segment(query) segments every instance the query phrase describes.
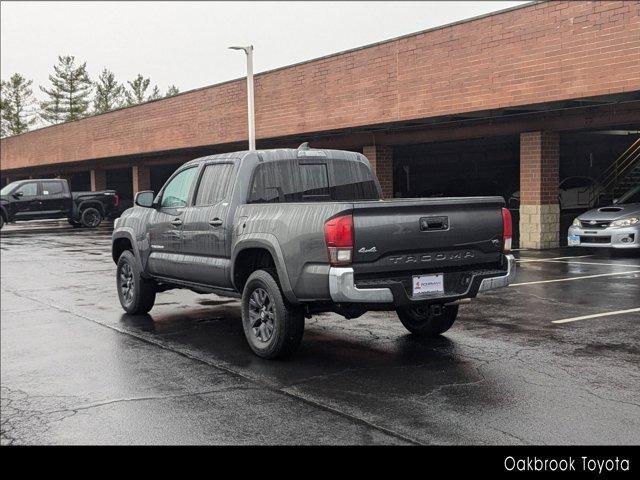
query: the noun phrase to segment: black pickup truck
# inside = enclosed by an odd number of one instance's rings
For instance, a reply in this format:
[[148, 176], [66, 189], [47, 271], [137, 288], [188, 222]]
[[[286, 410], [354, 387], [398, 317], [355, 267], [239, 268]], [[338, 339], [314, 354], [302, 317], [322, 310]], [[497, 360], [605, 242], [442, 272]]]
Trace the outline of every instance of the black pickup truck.
[[28, 220], [66, 218], [73, 227], [82, 227], [95, 228], [100, 224], [103, 218], [113, 216], [118, 212], [119, 198], [115, 190], [110, 190], [91, 192], [71, 192], [67, 180], [63, 179], [30, 179], [19, 181], [11, 182], [0, 190], [0, 229], [5, 223]]
[[190, 161], [177, 170], [157, 195], [150, 191], [137, 193], [134, 207], [125, 211], [113, 226], [112, 256], [117, 265], [116, 282], [120, 303], [126, 312], [139, 315], [152, 309], [157, 293], [173, 288], [188, 288], [196, 292], [241, 297], [243, 327], [249, 345], [256, 354], [269, 359], [291, 354], [301, 341], [305, 319], [316, 313], [332, 311], [353, 319], [370, 310], [395, 310], [404, 326], [414, 334], [431, 336], [443, 333], [453, 325], [460, 304], [482, 292], [509, 285], [515, 275], [515, 259], [510, 253], [512, 220], [502, 197], [434, 198], [381, 200], [381, 188], [366, 157], [359, 153], [334, 150], [318, 150], [302, 146], [298, 148], [220, 154]]

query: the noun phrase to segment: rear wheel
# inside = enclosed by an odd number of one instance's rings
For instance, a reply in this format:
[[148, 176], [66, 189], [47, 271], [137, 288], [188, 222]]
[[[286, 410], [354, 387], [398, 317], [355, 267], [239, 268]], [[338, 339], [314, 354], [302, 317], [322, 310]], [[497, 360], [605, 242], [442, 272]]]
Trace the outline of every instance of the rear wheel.
[[134, 255], [131, 251], [125, 250], [118, 259], [116, 277], [117, 289], [120, 302], [124, 310], [128, 313], [135, 315], [149, 313], [155, 302], [156, 292], [155, 283], [141, 277], [139, 268]]
[[84, 227], [90, 228], [94, 228], [98, 227], [102, 220], [102, 215], [96, 208], [90, 207], [82, 211], [81, 218], [81, 222]]
[[429, 305], [420, 305], [422, 306], [397, 308], [396, 312], [401, 322], [407, 330], [414, 334], [427, 337], [431, 337], [439, 335], [451, 328], [457, 316], [459, 307], [457, 305], [451, 306], [443, 306], [440, 315], [434, 315]]
[[259, 270], [250, 275], [244, 287], [242, 299], [242, 319], [245, 336], [251, 348], [256, 355], [268, 359], [283, 358], [292, 354], [298, 347], [302, 339], [305, 321], [302, 309], [288, 304], [283, 297], [280, 289], [275, 279], [275, 273]]

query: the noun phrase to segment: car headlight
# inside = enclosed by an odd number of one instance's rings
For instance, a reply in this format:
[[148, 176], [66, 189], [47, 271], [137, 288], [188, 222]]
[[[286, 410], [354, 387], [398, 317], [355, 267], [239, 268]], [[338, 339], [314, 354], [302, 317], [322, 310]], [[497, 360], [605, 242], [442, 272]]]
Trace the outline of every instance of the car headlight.
[[615, 227], [625, 227], [637, 224], [640, 220], [638, 217], [631, 217], [629, 218], [621, 219], [613, 221], [610, 225], [610, 226]]
[[576, 217], [573, 221], [572, 226], [577, 227], [581, 226], [580, 220], [577, 218]]

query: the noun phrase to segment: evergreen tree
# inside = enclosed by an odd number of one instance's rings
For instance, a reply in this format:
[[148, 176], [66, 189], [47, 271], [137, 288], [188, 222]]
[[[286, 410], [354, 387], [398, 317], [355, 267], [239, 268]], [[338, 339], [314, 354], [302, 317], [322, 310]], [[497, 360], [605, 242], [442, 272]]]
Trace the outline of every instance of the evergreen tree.
[[94, 113], [104, 113], [120, 107], [124, 104], [124, 86], [115, 80], [115, 75], [110, 71], [104, 68], [98, 79], [95, 83], [95, 92], [93, 101]]
[[152, 92], [149, 96], [147, 100], [147, 101], [156, 100], [162, 98], [162, 96], [159, 89], [157, 85], [155, 86], [154, 87]]
[[92, 87], [86, 68], [86, 62], [76, 67], [75, 56], [58, 56], [58, 64], [54, 66], [54, 74], [50, 75], [51, 88], [39, 87], [50, 99], [41, 102], [41, 117], [51, 123], [59, 123], [63, 121], [72, 121], [85, 117], [89, 113], [90, 95]]
[[126, 101], [127, 105], [136, 105], [142, 103], [146, 101], [146, 92], [149, 86], [150, 82], [150, 78], [144, 78], [141, 74], [137, 74], [139, 75], [132, 81], [128, 81], [129, 88], [125, 92]]
[[37, 119], [34, 114], [33, 107], [35, 103], [31, 87], [32, 81], [26, 79], [18, 73], [14, 73], [7, 82], [3, 80], [0, 83], [0, 133], [2, 137], [13, 135], [17, 135], [28, 131], [30, 127], [34, 125]]
[[179, 93], [179, 89], [174, 85], [171, 85], [168, 89], [165, 95], [165, 97], [170, 97], [175, 95]]

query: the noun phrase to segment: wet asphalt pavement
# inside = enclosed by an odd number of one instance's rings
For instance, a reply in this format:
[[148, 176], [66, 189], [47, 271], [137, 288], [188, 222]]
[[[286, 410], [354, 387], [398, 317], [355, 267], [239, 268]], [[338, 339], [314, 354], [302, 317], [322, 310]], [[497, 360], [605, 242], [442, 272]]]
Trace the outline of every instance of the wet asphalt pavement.
[[123, 315], [115, 290], [115, 267], [110, 256], [110, 224], [93, 231], [73, 229], [61, 221], [4, 226], [1, 236], [1, 408], [1, 444], [603, 444], [640, 444], [640, 311], [558, 323], [552, 321], [640, 308], [640, 256], [570, 249], [516, 252], [520, 258], [517, 285], [486, 294], [462, 308], [455, 326], [441, 338], [421, 341], [408, 334], [393, 313], [370, 313], [351, 321], [330, 313], [308, 320], [302, 345], [296, 356], [286, 361], [266, 361], [253, 356], [244, 340], [237, 301], [179, 290], [159, 294], [150, 316]]

